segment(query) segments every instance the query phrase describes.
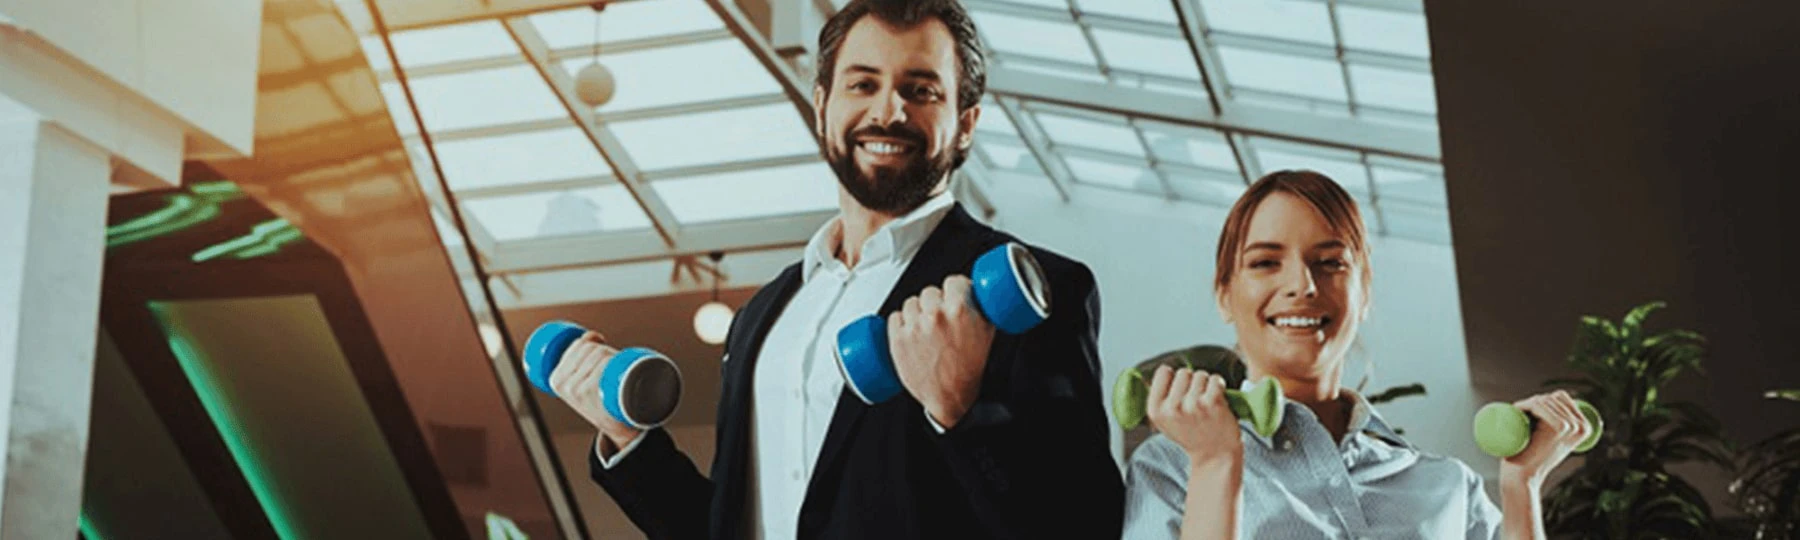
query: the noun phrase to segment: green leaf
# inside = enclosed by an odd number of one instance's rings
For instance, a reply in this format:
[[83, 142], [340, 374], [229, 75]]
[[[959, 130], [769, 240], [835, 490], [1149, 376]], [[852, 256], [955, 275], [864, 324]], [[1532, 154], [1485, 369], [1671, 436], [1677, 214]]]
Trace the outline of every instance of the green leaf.
[[1800, 401], [1800, 389], [1780, 389], [1778, 390], [1771, 390], [1765, 393], [1764, 397], [1768, 399], [1775, 399], [1793, 401]]
[[1666, 307], [1666, 302], [1658, 301], [1653, 301], [1636, 307], [1626, 314], [1622, 321], [1622, 326], [1629, 328], [1639, 328], [1651, 313], [1659, 309]]

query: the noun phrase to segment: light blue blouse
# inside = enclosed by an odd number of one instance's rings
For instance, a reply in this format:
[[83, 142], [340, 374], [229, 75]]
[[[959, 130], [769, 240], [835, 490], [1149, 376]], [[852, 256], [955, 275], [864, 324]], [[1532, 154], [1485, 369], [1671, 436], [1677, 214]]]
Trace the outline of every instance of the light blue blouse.
[[[1354, 402], [1347, 437], [1337, 444], [1308, 407], [1287, 401], [1282, 425], [1271, 438], [1255, 435], [1247, 421], [1240, 421], [1239, 435], [1245, 446], [1238, 538], [1243, 539], [1491, 539], [1498, 535], [1502, 514], [1484, 492], [1482, 478], [1458, 460], [1417, 450], [1394, 433], [1363, 397], [1345, 389]], [[1173, 441], [1157, 433], [1135, 450], [1128, 468], [1124, 538], [1128, 540], [1178, 538], [1184, 507], [1189, 470], [1187, 454]]]

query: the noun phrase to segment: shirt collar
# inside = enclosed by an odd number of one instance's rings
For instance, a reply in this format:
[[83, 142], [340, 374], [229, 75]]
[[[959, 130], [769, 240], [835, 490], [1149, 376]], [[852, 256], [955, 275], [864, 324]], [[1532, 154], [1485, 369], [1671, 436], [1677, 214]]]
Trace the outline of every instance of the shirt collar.
[[[1392, 429], [1367, 399], [1357, 392], [1348, 388], [1343, 388], [1339, 391], [1352, 400], [1351, 416], [1345, 433], [1363, 433], [1399, 447], [1410, 448], [1412, 447]], [[1276, 434], [1291, 430], [1290, 424], [1296, 421], [1297, 416], [1314, 419], [1312, 411], [1303, 405], [1282, 398], [1282, 405], [1284, 413], [1281, 425]], [[1240, 420], [1242, 431], [1268, 448], [1274, 448], [1274, 442], [1271, 437], [1264, 437], [1256, 433], [1248, 420]], [[1247, 390], [1253, 387], [1252, 381], [1247, 378], [1240, 385], [1240, 390]]]
[[[863, 242], [858, 265], [863, 266], [886, 262], [903, 264], [912, 258], [954, 205], [955, 198], [947, 190], [929, 199], [911, 211], [885, 224]], [[842, 213], [829, 221], [811, 237], [803, 253], [802, 281], [809, 281], [817, 271], [829, 264], [837, 264], [836, 250], [843, 237]]]

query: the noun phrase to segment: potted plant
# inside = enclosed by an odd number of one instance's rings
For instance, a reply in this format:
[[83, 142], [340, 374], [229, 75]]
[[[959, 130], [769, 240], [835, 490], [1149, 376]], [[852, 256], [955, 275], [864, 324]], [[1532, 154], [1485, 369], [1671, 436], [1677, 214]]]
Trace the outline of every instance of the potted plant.
[[1594, 316], [1582, 317], [1568, 363], [1582, 376], [1547, 380], [1546, 386], [1567, 388], [1599, 409], [1607, 427], [1598, 445], [1583, 456], [1581, 466], [1549, 490], [1545, 502], [1547, 530], [1557, 537], [1624, 539], [1653, 538], [1699, 539], [1713, 535], [1713, 515], [1705, 499], [1690, 483], [1666, 470], [1672, 464], [1698, 461], [1730, 468], [1729, 445], [1721, 436], [1718, 420], [1695, 403], [1662, 401], [1659, 394], [1672, 381], [1688, 373], [1700, 373], [1705, 351], [1703, 337], [1696, 333], [1680, 329], [1649, 333], [1643, 326], [1648, 316], [1665, 304], [1656, 301], [1633, 308], [1618, 322]]
[[[1759, 540], [1779, 540], [1800, 538], [1800, 427], [1792, 427], [1748, 446], [1739, 453], [1738, 474], [1729, 487], [1734, 506], [1747, 517], [1754, 537]], [[1800, 401], [1800, 389], [1769, 391], [1764, 397], [1777, 400]]]

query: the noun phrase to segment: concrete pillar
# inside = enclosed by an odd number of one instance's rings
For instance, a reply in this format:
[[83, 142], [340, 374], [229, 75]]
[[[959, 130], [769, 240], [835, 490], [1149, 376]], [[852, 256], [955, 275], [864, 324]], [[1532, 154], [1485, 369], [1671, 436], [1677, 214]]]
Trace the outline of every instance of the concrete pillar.
[[0, 474], [0, 540], [75, 537], [88, 435], [109, 179], [112, 170], [110, 153], [34, 113], [31, 109], [0, 95], [0, 435], [0, 452], [6, 459]]

